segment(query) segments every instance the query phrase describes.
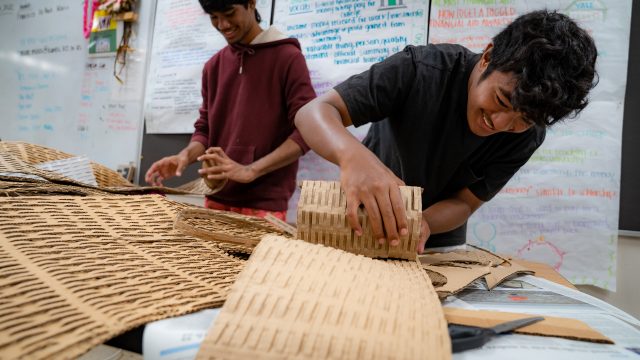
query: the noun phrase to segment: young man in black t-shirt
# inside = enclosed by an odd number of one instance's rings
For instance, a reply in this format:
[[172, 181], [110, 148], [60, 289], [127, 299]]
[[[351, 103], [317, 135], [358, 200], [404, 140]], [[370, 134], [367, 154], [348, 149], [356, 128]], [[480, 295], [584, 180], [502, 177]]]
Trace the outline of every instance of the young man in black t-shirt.
[[[474, 54], [462, 46], [449, 44], [408, 47], [359, 75], [354, 76], [302, 108], [296, 116], [296, 126], [312, 150], [341, 167], [341, 184], [347, 196], [347, 217], [352, 228], [358, 233], [363, 232], [356, 216], [358, 206], [364, 205], [371, 221], [373, 234], [382, 244], [386, 239], [393, 246], [399, 244], [399, 237], [407, 234], [407, 222], [398, 186], [404, 184], [423, 187], [423, 215], [421, 239], [416, 252], [422, 253], [427, 238], [431, 247], [465, 243], [466, 221], [476, 209], [495, 195], [543, 142], [546, 128], [566, 116], [575, 115], [587, 105], [586, 96], [594, 84], [597, 51], [592, 38], [565, 15], [544, 10], [522, 15], [495, 37], [482, 54]], [[363, 146], [344, 127], [351, 125], [359, 126], [369, 122], [373, 123]]]

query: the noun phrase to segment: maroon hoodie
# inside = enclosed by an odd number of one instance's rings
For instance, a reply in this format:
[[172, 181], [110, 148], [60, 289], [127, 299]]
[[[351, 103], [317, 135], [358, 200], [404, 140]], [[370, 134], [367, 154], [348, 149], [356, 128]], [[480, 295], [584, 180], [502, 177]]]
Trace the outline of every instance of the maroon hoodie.
[[[202, 92], [203, 102], [192, 139], [203, 144], [206, 148], [220, 146], [230, 158], [241, 164], [249, 164], [267, 155], [289, 138], [296, 142], [304, 152], [310, 150], [293, 124], [295, 115], [302, 106], [315, 97], [305, 60], [300, 50], [299, 42], [292, 38], [252, 45], [229, 45], [214, 55], [204, 66], [202, 80]], [[274, 211], [287, 211], [287, 203], [294, 191], [298, 164], [297, 160], [291, 164], [264, 175], [247, 184], [229, 181], [223, 189], [209, 198], [228, 206], [253, 208]]]

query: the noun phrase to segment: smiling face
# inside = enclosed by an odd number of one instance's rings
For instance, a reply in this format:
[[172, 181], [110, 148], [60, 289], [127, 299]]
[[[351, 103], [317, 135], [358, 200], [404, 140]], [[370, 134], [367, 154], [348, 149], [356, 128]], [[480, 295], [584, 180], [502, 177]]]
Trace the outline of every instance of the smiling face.
[[515, 111], [511, 103], [511, 95], [516, 84], [515, 76], [511, 73], [506, 73], [494, 70], [489, 76], [481, 78], [488, 65], [492, 46], [491, 43], [485, 50], [480, 60], [475, 66], [470, 77], [468, 87], [467, 118], [470, 130], [476, 135], [484, 137], [503, 132], [522, 133], [534, 125], [525, 119], [522, 113]]
[[261, 31], [256, 19], [255, 10], [255, 0], [251, 0], [246, 7], [242, 5], [232, 5], [223, 11], [215, 11], [210, 14], [211, 23], [224, 37], [229, 44], [249, 44]]

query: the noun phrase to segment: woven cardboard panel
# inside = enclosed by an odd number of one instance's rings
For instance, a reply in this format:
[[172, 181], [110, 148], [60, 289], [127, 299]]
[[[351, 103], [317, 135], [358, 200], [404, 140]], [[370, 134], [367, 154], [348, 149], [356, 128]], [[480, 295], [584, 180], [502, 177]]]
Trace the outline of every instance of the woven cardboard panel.
[[158, 196], [110, 196], [103, 197], [0, 197], [0, 334], [0, 354], [7, 358], [73, 358], [114, 336], [147, 322], [211, 307], [221, 306], [244, 262], [226, 254], [211, 243], [173, 231], [173, 221], [178, 211], [187, 207]]
[[[54, 157], [69, 158], [70, 155], [46, 148], [24, 143], [0, 142], [0, 180], [32, 182], [37, 181], [43, 182], [47, 181], [58, 184], [78, 186], [97, 189], [116, 194], [138, 194], [155, 193], [178, 194], [190, 194], [207, 195], [213, 193], [205, 186], [205, 192], [195, 192], [178, 188], [156, 187], [143, 187], [135, 186], [127, 181], [115, 172], [99, 164], [91, 163], [98, 186], [93, 186], [82, 183], [53, 172], [39, 169], [32, 165], [29, 161], [38, 161], [42, 159], [50, 160]], [[47, 154], [47, 156], [35, 156], [32, 152]], [[41, 178], [34, 180], [34, 176]]]
[[174, 228], [186, 234], [203, 239], [215, 242], [224, 249], [229, 251], [250, 254], [252, 250], [260, 241], [263, 236], [271, 234], [290, 237], [287, 233], [279, 229], [264, 219], [257, 217], [238, 214], [233, 212], [205, 209], [189, 208], [179, 212], [176, 218]]
[[339, 182], [316, 181], [304, 181], [302, 187], [297, 213], [298, 225], [298, 231], [297, 238], [313, 243], [317, 243], [374, 258], [385, 258], [416, 259], [416, 246], [420, 235], [421, 207], [421, 189], [417, 187], [400, 187], [407, 217], [409, 234], [400, 238], [400, 246], [392, 247], [386, 242], [382, 246], [373, 237], [367, 214], [360, 209], [358, 215], [364, 231], [362, 236], [357, 236], [348, 224], [346, 216], [346, 195], [341, 191]]
[[[21, 142], [2, 141], [0, 144], [0, 152], [6, 152], [22, 160], [28, 164], [33, 165], [58, 160], [67, 159], [75, 156], [55, 149], [42, 146]], [[96, 181], [99, 187], [132, 187], [133, 185], [116, 172], [102, 165], [92, 162], [91, 166], [93, 170]]]
[[36, 182], [10, 181], [6, 181], [0, 180], [0, 196], [28, 196], [51, 195], [73, 195], [86, 196], [93, 195], [104, 196], [110, 193], [96, 189], [74, 186], [64, 185], [52, 183]]
[[415, 261], [376, 260], [352, 254], [336, 249], [275, 236], [266, 236], [255, 249], [235, 284], [212, 328], [203, 342], [197, 357], [201, 359], [280, 359], [284, 358], [335, 359], [446, 359], [451, 357], [450, 342], [441, 306], [425, 272]]

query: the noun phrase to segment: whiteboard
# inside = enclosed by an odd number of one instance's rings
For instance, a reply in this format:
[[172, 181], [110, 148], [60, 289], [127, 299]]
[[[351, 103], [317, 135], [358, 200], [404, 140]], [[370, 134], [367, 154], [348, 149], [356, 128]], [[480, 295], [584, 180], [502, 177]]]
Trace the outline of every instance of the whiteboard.
[[85, 155], [93, 160], [115, 170], [118, 165], [131, 163], [138, 164], [142, 131], [142, 106], [148, 37], [154, 1], [146, 0], [140, 2], [139, 17], [131, 43], [135, 50], [128, 60], [128, 66], [123, 74], [124, 85], [120, 85], [113, 76], [113, 57], [89, 58], [87, 54], [87, 41], [83, 35], [83, 1], [73, 0], [29, 1], [0, 0], [0, 69], [0, 106], [3, 110], [0, 132], [0, 140], [24, 141], [53, 148], [76, 155]]
[[[145, 107], [146, 131], [150, 134], [193, 133], [195, 121], [199, 118], [199, 109], [202, 103], [201, 90], [201, 79], [203, 66], [208, 59], [227, 45], [226, 39], [212, 26], [209, 16], [202, 10], [198, 0], [166, 0], [158, 2], [155, 19], [154, 36], [152, 47]], [[272, 4], [270, 0], [258, 0], [256, 6], [262, 18], [260, 25], [265, 30], [269, 25]]]
[[433, 43], [446, 42], [460, 43], [479, 53], [493, 36], [519, 15], [542, 8], [555, 9], [573, 18], [593, 36], [598, 49], [597, 70], [599, 74], [599, 83], [590, 94], [590, 103], [578, 118], [567, 120], [550, 128], [544, 143], [495, 198], [480, 208], [468, 222], [468, 242], [495, 251], [547, 263], [575, 284], [589, 284], [615, 291], [621, 163], [622, 122], [627, 74], [631, 12], [631, 1], [569, 0], [548, 0], [542, 3], [529, 0], [510, 0], [497, 4], [474, 4], [461, 1], [434, 1], [431, 11], [429, 39]]

